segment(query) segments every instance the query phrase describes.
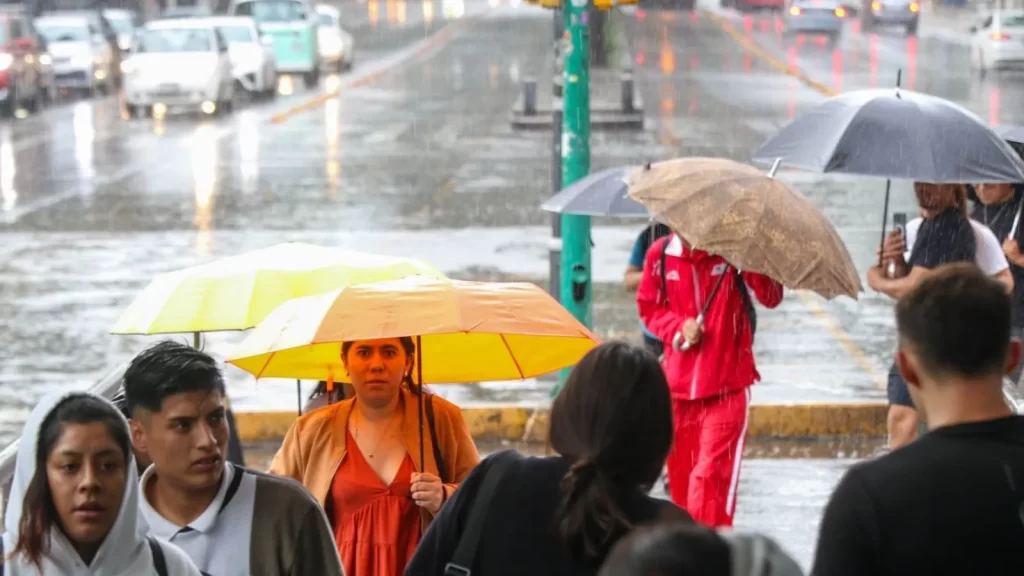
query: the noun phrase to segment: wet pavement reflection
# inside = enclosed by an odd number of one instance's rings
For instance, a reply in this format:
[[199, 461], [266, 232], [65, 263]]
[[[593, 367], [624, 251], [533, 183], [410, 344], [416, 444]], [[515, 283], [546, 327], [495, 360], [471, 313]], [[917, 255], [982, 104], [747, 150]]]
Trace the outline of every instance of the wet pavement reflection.
[[[250, 103], [225, 118], [171, 116], [160, 120], [123, 121], [115, 98], [74, 102], [0, 127], [0, 325], [5, 345], [0, 351], [0, 437], [9, 438], [39, 393], [57, 387], [84, 387], [153, 339], [112, 337], [106, 332], [135, 293], [155, 274], [292, 239], [426, 258], [454, 277], [545, 280], [549, 217], [536, 207], [550, 194], [550, 134], [513, 132], [507, 118], [523, 77], [538, 74], [550, 57], [551, 13], [508, 0], [342, 0], [343, 23], [355, 38], [356, 64], [351, 72], [325, 78], [317, 91], [284, 78], [276, 101]], [[592, 169], [683, 155], [724, 156], [744, 160], [770, 133], [825, 97], [745, 48], [721, 28], [720, 19], [775, 57], [835, 91], [890, 85], [902, 67], [905, 85], [955, 99], [987, 119], [1015, 123], [1024, 112], [1005, 103], [1018, 101], [1023, 77], [1007, 74], [980, 79], [969, 73], [967, 49], [945, 36], [864, 35], [850, 25], [835, 48], [812, 38], [785, 38], [777, 15], [691, 14], [629, 9], [612, 18], [629, 39], [628, 52], [645, 105], [646, 127], [642, 133], [593, 133]], [[868, 293], [858, 302], [792, 294], [778, 311], [762, 312], [756, 345], [763, 382], [754, 389], [757, 403], [878, 399], [893, 343], [890, 301]], [[780, 176], [814, 201], [838, 227], [862, 272], [871, 263], [879, 233], [883, 182], [785, 172]], [[595, 320], [605, 337], [638, 338], [633, 300], [618, 285], [638, 224], [597, 220], [594, 233]], [[503, 400], [530, 404], [546, 399], [549, 381], [438, 388], [459, 402]], [[276, 409], [296, 403], [293, 383], [253, 382], [232, 371], [232, 394], [239, 409]], [[909, 185], [896, 185], [893, 210], [915, 212]], [[209, 350], [224, 355], [241, 335], [217, 334], [207, 340]]]

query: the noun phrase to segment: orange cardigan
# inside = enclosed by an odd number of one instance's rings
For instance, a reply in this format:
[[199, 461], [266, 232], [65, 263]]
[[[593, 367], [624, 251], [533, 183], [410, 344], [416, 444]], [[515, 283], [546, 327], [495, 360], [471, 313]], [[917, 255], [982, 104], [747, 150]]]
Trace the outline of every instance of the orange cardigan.
[[[325, 509], [333, 479], [346, 454], [346, 430], [348, 418], [355, 400], [351, 398], [300, 416], [291, 426], [269, 469], [270, 473], [292, 478], [302, 483]], [[446, 500], [481, 459], [458, 406], [436, 395], [432, 399], [437, 440], [446, 465], [444, 477], [449, 482], [442, 486]], [[420, 472], [418, 397], [403, 387], [399, 407], [404, 410], [402, 434], [408, 454], [412, 457], [415, 469]], [[425, 471], [439, 476], [426, 414], [423, 423]], [[433, 517], [426, 509], [421, 509], [424, 529]]]

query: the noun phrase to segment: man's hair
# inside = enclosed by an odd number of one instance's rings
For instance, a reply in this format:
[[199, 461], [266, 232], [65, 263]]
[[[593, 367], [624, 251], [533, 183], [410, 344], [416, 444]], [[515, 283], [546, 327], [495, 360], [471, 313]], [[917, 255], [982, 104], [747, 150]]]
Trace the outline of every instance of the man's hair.
[[896, 305], [896, 319], [899, 337], [921, 360], [923, 369], [934, 375], [954, 375], [973, 377], [1003, 373], [1011, 334], [1011, 298], [1002, 284], [989, 278], [974, 263], [958, 263], [940, 267], [902, 298]]
[[160, 412], [164, 398], [178, 394], [197, 391], [217, 391], [225, 393], [223, 376], [215, 359], [203, 351], [172, 341], [162, 341], [144, 350], [132, 360], [123, 376], [124, 403], [128, 412], [132, 414], [140, 407], [153, 412]]

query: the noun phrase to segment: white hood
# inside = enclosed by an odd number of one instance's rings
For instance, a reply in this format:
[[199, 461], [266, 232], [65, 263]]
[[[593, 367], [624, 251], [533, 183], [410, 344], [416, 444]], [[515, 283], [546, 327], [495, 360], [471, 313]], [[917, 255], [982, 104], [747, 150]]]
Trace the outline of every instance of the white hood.
[[[49, 551], [43, 557], [42, 575], [66, 575], [117, 576], [141, 573], [140, 569], [152, 571], [152, 561], [146, 538], [148, 526], [138, 512], [139, 480], [134, 458], [130, 454], [125, 490], [118, 517], [90, 565], [86, 567], [70, 542], [57, 527], [52, 527]], [[4, 553], [8, 555], [15, 546], [23, 505], [24, 494], [35, 472], [36, 451], [41, 423], [64, 398], [83, 392], [64, 392], [45, 396], [33, 409], [24, 427], [16, 458], [16, 465], [4, 521]], [[30, 565], [19, 557], [5, 563], [5, 576], [34, 575], [41, 573], [34, 565]]]
[[53, 42], [49, 44], [47, 49], [51, 56], [56, 59], [70, 58], [81, 55], [92, 58], [92, 48], [90, 43], [86, 42]]

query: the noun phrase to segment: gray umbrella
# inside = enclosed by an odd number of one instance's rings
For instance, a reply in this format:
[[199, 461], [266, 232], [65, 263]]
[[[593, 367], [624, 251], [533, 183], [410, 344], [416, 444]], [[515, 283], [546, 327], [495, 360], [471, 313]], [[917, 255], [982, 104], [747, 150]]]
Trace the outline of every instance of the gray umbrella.
[[831, 172], [938, 183], [1020, 182], [1024, 179], [1024, 163], [1003, 139], [971, 112], [945, 99], [896, 88], [854, 91], [830, 98], [776, 133], [754, 155], [754, 162], [769, 163], [781, 157], [783, 165], [820, 172]]
[[627, 166], [608, 169], [588, 175], [565, 188], [542, 205], [542, 209], [549, 212], [594, 216], [650, 218], [650, 214], [644, 206], [627, 196], [628, 187], [624, 178], [637, 167]]

